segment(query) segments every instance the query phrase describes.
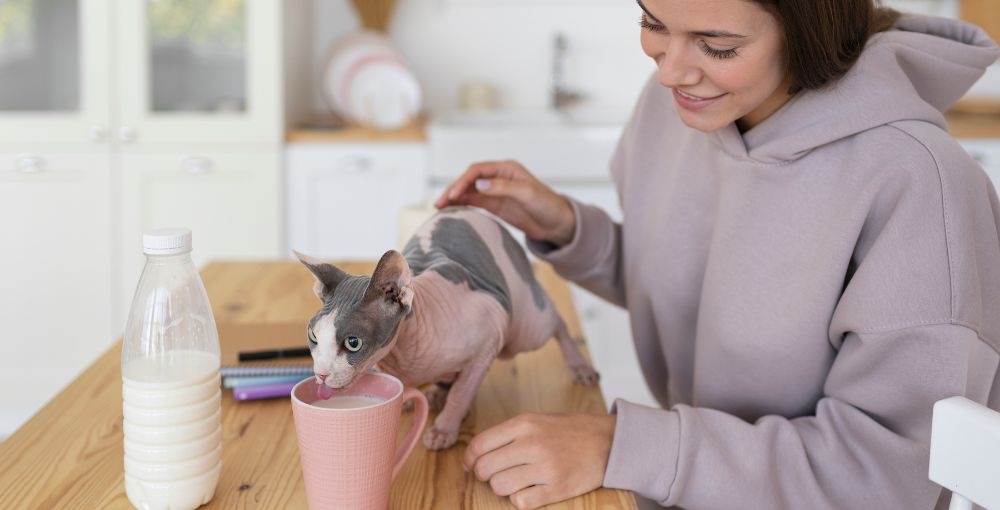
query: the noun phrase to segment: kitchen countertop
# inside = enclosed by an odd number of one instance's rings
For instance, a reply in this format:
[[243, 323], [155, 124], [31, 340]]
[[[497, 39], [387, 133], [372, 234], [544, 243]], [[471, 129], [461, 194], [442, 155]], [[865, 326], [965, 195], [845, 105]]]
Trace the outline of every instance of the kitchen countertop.
[[[0, 446], [0, 501], [5, 508], [131, 508], [124, 492], [120, 360], [120, 340]], [[599, 388], [577, 385], [563, 363], [557, 343], [552, 341], [537, 351], [521, 354], [511, 360], [497, 360], [479, 390], [474, 404], [462, 425], [458, 445], [441, 452], [426, 451], [419, 442], [393, 485], [390, 504], [391, 509], [514, 509], [507, 499], [494, 495], [488, 485], [462, 469], [460, 461], [465, 446], [474, 434], [522, 412], [607, 412]], [[234, 402], [230, 391], [224, 391], [222, 402], [223, 470], [213, 500], [203, 508], [307, 508], [289, 399]], [[201, 272], [218, 324], [306, 323], [319, 305], [311, 290], [313, 278], [297, 261], [217, 262], [208, 264]], [[546, 508], [552, 510], [635, 509], [634, 496], [628, 491], [601, 489]], [[550, 293], [573, 335], [579, 339], [582, 331], [568, 286], [544, 263], [536, 268], [541, 283]], [[373, 262], [343, 263], [340, 267], [351, 274], [371, 274]], [[408, 429], [409, 413], [403, 416], [401, 435]]]
[[[286, 133], [286, 143], [366, 143], [403, 142], [420, 143], [427, 142], [426, 119], [421, 118], [398, 130], [386, 131], [354, 126], [348, 126], [341, 128], [321, 128], [313, 129], [301, 128], [290, 130]], [[1000, 101], [962, 101], [953, 109], [946, 113], [950, 133], [957, 139], [1000, 139]]]
[[386, 131], [357, 126], [347, 126], [332, 128], [310, 128], [302, 127], [293, 129], [286, 132], [286, 143], [366, 143], [405, 142], [418, 143], [427, 141], [426, 130], [426, 119], [420, 118], [399, 129]]
[[1000, 140], [1000, 113], [967, 113], [952, 111], [946, 114], [950, 132], [952, 136], [960, 140], [971, 139], [996, 139]]

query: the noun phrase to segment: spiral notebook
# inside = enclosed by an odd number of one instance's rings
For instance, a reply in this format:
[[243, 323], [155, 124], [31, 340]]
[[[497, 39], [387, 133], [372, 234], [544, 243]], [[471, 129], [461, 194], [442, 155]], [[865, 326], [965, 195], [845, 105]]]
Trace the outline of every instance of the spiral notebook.
[[306, 321], [290, 323], [252, 323], [248, 324], [222, 323], [217, 324], [219, 334], [221, 361], [220, 375], [224, 377], [303, 375], [311, 375], [313, 371], [312, 359], [308, 357], [238, 362], [238, 352], [246, 351], [295, 348], [307, 345], [306, 334]]

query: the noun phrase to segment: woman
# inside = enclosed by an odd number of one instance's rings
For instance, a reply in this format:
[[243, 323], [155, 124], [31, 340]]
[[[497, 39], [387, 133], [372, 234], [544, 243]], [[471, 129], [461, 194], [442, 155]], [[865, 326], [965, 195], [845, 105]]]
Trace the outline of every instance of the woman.
[[987, 177], [947, 133], [943, 114], [1000, 54], [980, 29], [957, 21], [900, 15], [873, 5], [874, 0], [644, 0], [640, 43], [659, 68], [643, 91], [610, 166], [626, 219], [617, 225], [601, 210], [557, 195], [514, 161], [474, 164], [443, 193], [436, 206], [464, 204], [483, 207], [525, 232], [531, 249], [568, 279], [629, 310], [635, 346], [647, 383], [664, 408], [654, 409], [617, 400], [611, 415], [529, 415], [517, 417], [476, 435], [465, 452], [465, 466], [520, 508], [533, 508], [605, 486], [631, 490], [660, 504], [693, 508], [930, 508], [948, 496], [927, 479], [932, 404], [957, 394], [1000, 407], [1000, 341], [1000, 205]]

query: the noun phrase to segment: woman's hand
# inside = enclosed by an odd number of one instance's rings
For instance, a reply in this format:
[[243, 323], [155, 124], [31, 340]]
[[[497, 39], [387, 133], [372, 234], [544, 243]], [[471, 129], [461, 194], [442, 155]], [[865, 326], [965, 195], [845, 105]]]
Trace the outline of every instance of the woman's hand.
[[489, 482], [493, 491], [500, 496], [509, 496], [512, 503], [519, 509], [532, 509], [580, 495], [602, 486], [614, 435], [616, 416], [577, 413], [567, 414], [522, 414], [482, 432], [474, 437], [465, 451], [463, 465], [474, 473], [478, 479]]
[[470, 166], [466, 172], [452, 183], [437, 200], [434, 205], [439, 209], [451, 205], [469, 205], [483, 208], [524, 232], [530, 238], [551, 243], [558, 247], [568, 244], [572, 239], [575, 229], [575, 217], [568, 201], [536, 178], [517, 161], [478, 162]]

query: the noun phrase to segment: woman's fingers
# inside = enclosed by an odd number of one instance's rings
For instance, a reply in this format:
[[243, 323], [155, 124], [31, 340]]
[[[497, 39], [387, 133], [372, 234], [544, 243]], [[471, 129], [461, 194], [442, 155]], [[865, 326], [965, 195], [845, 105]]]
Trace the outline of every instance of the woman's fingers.
[[518, 508], [534, 508], [583, 494], [601, 486], [613, 440], [617, 417], [579, 413], [554, 415], [538, 414], [522, 414], [485, 431], [473, 438], [466, 450], [463, 464], [471, 468], [480, 480], [489, 480], [492, 489], [499, 495], [508, 495]]
[[494, 426], [476, 435], [470, 442], [464, 453], [463, 466], [468, 470], [474, 470], [478, 459], [488, 453], [511, 444], [520, 434], [520, 416], [517, 416]]
[[489, 478], [489, 483], [494, 493], [499, 496], [508, 496], [528, 488], [537, 483], [538, 474], [534, 472], [537, 468], [533, 466], [523, 464], [507, 468], [498, 472]]
[[511, 180], [503, 178], [477, 178], [474, 182], [474, 186], [479, 193], [491, 196], [511, 198], [523, 204], [530, 202], [535, 192], [532, 184], [526, 181], [518, 180]]
[[[498, 495], [506, 496], [529, 485], [526, 471], [520, 468], [531, 464], [532, 459], [526, 458], [526, 454], [530, 454], [522, 445], [518, 445], [516, 441], [500, 447], [483, 455], [478, 458], [472, 470], [477, 479], [490, 482], [495, 490], [498, 486], [493, 483], [498, 482], [502, 488], [508, 492], [502, 494], [497, 491]], [[524, 484], [516, 486], [516, 480], [525, 480]], [[511, 471], [515, 472], [519, 477], [513, 480]]]
[[491, 178], [500, 174], [500, 163], [494, 162], [473, 163], [465, 172], [448, 187], [447, 195], [450, 199], [454, 199], [467, 190], [472, 186], [475, 180], [481, 178]]
[[521, 165], [513, 161], [489, 161], [471, 164], [467, 170], [447, 187], [435, 202], [435, 207], [442, 208], [448, 205], [454, 205], [456, 200], [464, 193], [474, 189], [476, 180], [497, 178], [510, 179], [521, 179], [526, 173]]
[[510, 500], [513, 505], [520, 510], [532, 510], [565, 499], [564, 497], [553, 493], [550, 486], [546, 485], [533, 485], [510, 495]]

